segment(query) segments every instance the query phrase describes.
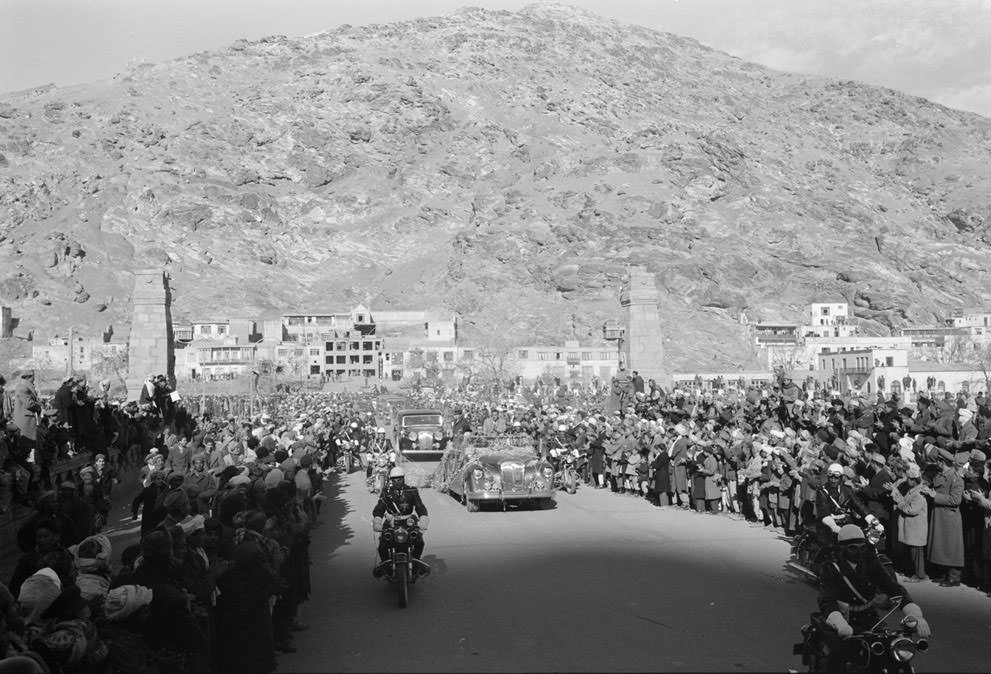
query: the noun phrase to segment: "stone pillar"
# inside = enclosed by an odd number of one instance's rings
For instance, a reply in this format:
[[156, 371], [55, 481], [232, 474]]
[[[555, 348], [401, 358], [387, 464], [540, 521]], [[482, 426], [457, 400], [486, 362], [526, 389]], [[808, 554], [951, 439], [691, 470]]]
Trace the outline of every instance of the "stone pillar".
[[627, 280], [620, 294], [620, 304], [624, 308], [625, 332], [622, 351], [628, 373], [637, 370], [644, 380], [654, 379], [659, 385], [668, 386], [667, 375], [664, 366], [662, 332], [658, 308], [659, 293], [655, 284], [655, 275], [639, 267], [630, 267]]
[[128, 376], [126, 380], [129, 400], [138, 400], [146, 376], [164, 374], [171, 385], [175, 385], [174, 364], [173, 331], [170, 305], [171, 299], [166, 274], [160, 270], [146, 269], [134, 271], [133, 312], [130, 336], [128, 342]]

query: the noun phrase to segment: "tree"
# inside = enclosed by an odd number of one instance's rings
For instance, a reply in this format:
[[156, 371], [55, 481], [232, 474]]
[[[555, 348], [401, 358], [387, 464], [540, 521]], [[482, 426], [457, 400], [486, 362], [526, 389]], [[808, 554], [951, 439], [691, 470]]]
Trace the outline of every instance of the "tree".
[[944, 352], [947, 362], [954, 362], [968, 365], [981, 374], [984, 379], [985, 391], [991, 393], [991, 344], [984, 342], [977, 342], [964, 336], [954, 336], [947, 339], [944, 348]]

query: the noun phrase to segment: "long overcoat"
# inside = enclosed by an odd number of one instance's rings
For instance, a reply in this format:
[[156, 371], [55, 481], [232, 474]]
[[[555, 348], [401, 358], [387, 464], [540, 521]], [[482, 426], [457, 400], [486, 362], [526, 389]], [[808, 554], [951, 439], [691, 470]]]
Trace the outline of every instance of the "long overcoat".
[[37, 442], [38, 422], [38, 414], [41, 410], [41, 406], [33, 383], [22, 377], [15, 385], [13, 413], [13, 423], [19, 428], [21, 437], [33, 442]]
[[896, 510], [899, 514], [897, 528], [898, 541], [905, 545], [919, 547], [927, 545], [929, 524], [928, 519], [928, 505], [924, 496], [921, 492], [921, 484], [908, 490], [903, 496], [897, 488], [891, 491]]
[[934, 477], [932, 486], [934, 493], [932, 506], [930, 510], [930, 519], [928, 537], [928, 560], [932, 563], [950, 567], [962, 567], [964, 563], [964, 541], [960, 506], [964, 489], [963, 479], [953, 467], [947, 467], [943, 472]]

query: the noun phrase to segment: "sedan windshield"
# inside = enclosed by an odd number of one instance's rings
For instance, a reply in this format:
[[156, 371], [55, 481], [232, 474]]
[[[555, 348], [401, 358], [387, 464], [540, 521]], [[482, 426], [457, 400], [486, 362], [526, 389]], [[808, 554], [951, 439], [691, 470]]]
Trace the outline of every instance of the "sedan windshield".
[[402, 424], [404, 427], [418, 425], [441, 425], [441, 415], [409, 415], [402, 418]]

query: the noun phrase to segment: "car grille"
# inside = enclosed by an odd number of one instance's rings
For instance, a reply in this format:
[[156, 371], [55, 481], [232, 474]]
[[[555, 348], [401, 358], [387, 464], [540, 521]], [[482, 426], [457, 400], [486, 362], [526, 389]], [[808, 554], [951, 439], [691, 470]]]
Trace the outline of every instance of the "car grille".
[[504, 491], [519, 491], [525, 489], [524, 476], [524, 464], [520, 462], [505, 462], [501, 464], [501, 475], [502, 487]]

